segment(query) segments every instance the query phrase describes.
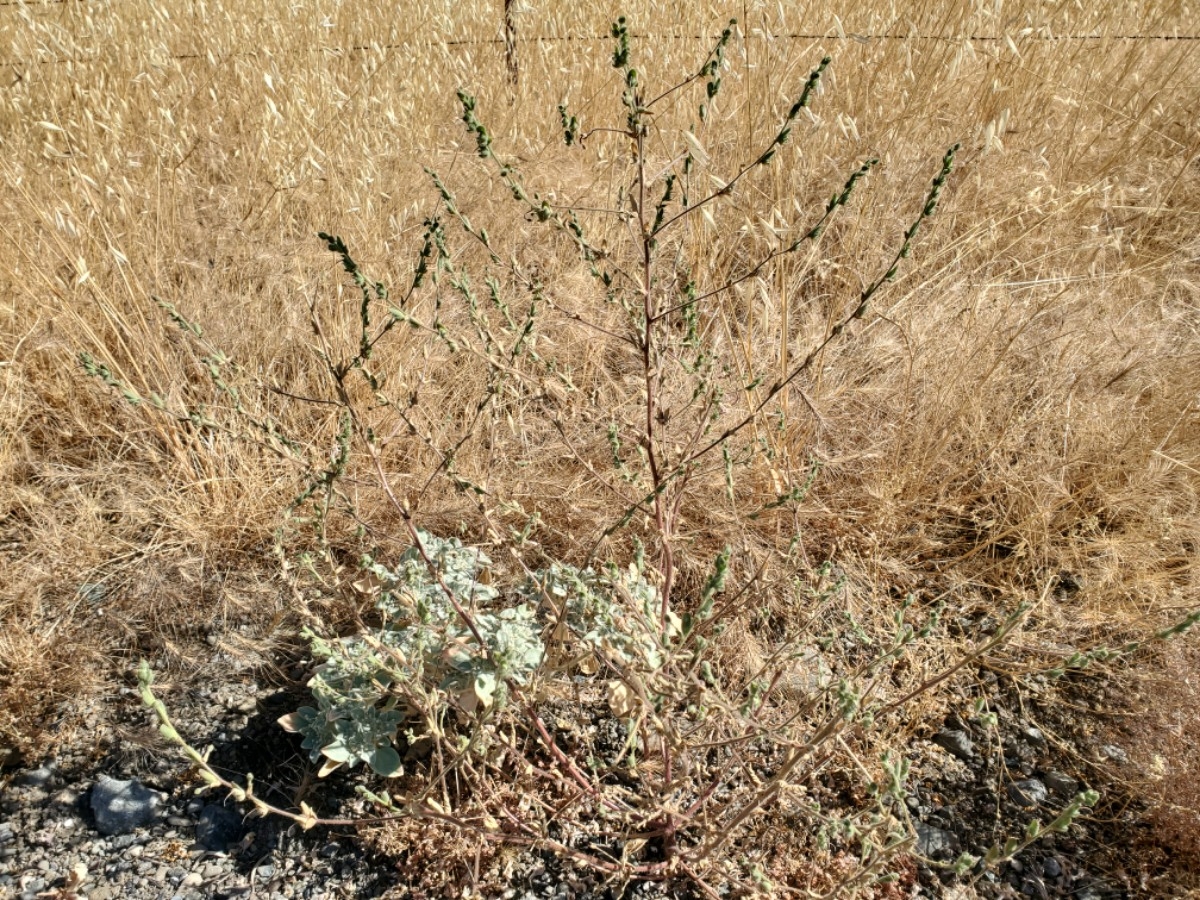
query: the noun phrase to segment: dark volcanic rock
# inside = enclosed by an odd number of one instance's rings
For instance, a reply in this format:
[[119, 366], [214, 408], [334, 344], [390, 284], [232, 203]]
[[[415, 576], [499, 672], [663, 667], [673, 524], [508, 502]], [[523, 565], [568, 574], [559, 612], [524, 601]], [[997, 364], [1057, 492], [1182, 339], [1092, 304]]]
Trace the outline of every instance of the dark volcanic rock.
[[1079, 783], [1074, 779], [1058, 771], [1049, 771], [1043, 778], [1044, 784], [1050, 789], [1056, 793], [1063, 796], [1073, 796], [1079, 789]]
[[196, 843], [206, 850], [220, 852], [226, 850], [227, 846], [240, 840], [244, 832], [242, 817], [236, 810], [216, 804], [208, 804], [202, 809], [196, 827]]
[[1006, 792], [1012, 801], [1024, 807], [1032, 807], [1044, 802], [1048, 799], [1049, 793], [1044, 783], [1037, 779], [1032, 778], [1010, 783]]
[[944, 729], [932, 738], [933, 742], [956, 757], [965, 761], [971, 760], [974, 756], [974, 745], [965, 732], [961, 730], [954, 730]]

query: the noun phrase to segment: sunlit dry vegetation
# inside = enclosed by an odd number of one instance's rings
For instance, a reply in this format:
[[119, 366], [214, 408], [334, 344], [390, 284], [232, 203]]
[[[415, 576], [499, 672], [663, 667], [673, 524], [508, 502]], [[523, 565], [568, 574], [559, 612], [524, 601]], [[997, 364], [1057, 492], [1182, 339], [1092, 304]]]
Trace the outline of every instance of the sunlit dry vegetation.
[[[727, 665], [754, 667], [773, 632], [803, 625], [822, 635], [851, 617], [875, 634], [905, 595], [945, 604], [969, 645], [974, 625], [1032, 601], [1035, 609], [986, 665], [1009, 675], [1054, 667], [1073, 652], [1138, 639], [1195, 609], [1200, 510], [1200, 42], [1175, 39], [1200, 18], [1188, 3], [592, 3], [514, 4], [516, 82], [506, 55], [501, 3], [72, 2], [0, 5], [0, 220], [4, 247], [0, 285], [0, 745], [34, 755], [70, 736], [78, 704], [106, 695], [143, 653], [184, 674], [218, 647], [243, 664], [266, 665], [304, 622], [345, 628], [348, 607], [297, 587], [294, 554], [313, 547], [312, 527], [283, 513], [305, 484], [301, 471], [247, 439], [130, 405], [82, 373], [77, 355], [88, 352], [144, 398], [157, 393], [171, 409], [221, 408], [202, 356], [153, 298], [168, 302], [236, 363], [235, 384], [248, 410], [281, 423], [314, 461], [336, 452], [339, 417], [319, 355], [311, 311], [334, 346], [354, 349], [360, 298], [316, 232], [339, 234], [368, 275], [400, 290], [410, 282], [428, 217], [445, 214], [425, 167], [436, 170], [472, 222], [545, 289], [534, 344], [555, 369], [495, 406], [455, 452], [455, 479], [425, 480], [476, 415], [488, 373], [478, 360], [413, 332], [381, 346], [374, 362], [394, 396], [413, 397], [414, 434], [394, 432], [380, 462], [424, 529], [487, 545], [492, 556], [532, 521], [537, 560], [630, 559], [636, 534], [654, 560], [655, 525], [641, 514], [614, 531], [636, 491], [613, 458], [636, 462], [643, 373], [620, 339], [625, 313], [606, 301], [571, 242], [529, 219], [477, 156], [454, 92], [469, 89], [502, 157], [554, 203], [579, 209], [597, 246], [616, 248], [629, 237], [617, 209], [633, 165], [628, 140], [597, 132], [583, 149], [563, 147], [560, 101], [588, 128], [625, 121], [608, 23], [628, 16], [638, 69], [665, 87], [691, 76], [728, 19], [738, 17], [720, 93], [702, 126], [691, 94], [663, 104], [648, 154], [663, 171], [691, 151], [698, 185], [710, 192], [763, 149], [821, 57], [832, 57], [818, 94], [771, 165], [749, 175], [736, 194], [689, 220], [681, 240], [699, 285], [722, 286], [809, 227], [863, 159], [880, 160], [818, 242], [705, 301], [700, 324], [730, 364], [723, 414], [736, 422], [824, 338], [892, 259], [949, 145], [963, 144], [937, 214], [925, 224], [898, 277], [743, 434], [750, 458], [730, 468], [716, 455], [680, 498], [678, 590], [696, 595], [719, 549], [732, 545], [731, 578], [760, 577], [762, 609], [727, 632]], [[367, 545], [399, 550], [409, 539], [366, 459], [354, 459], [343, 486], [358, 519], [335, 507], [324, 526], [336, 557], [348, 563]], [[797, 609], [792, 586], [829, 561], [847, 578], [830, 609]], [[895, 740], [929, 729], [961, 699], [948, 682], [916, 706]], [[964, 648], [950, 643], [917, 656], [905, 688], [948, 666]], [[483, 281], [487, 255], [447, 222], [453, 258]], [[1120, 678], [1157, 677], [1151, 650], [1111, 668]], [[428, 293], [411, 312], [429, 318], [435, 299]], [[294, 569], [281, 576], [276, 535]]]

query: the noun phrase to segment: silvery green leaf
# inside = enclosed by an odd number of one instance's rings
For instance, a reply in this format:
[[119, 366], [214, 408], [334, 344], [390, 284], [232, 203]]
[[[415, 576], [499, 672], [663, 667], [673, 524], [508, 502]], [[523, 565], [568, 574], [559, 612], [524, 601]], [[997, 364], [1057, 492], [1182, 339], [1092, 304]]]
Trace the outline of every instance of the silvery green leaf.
[[390, 746], [376, 748], [367, 758], [368, 764], [375, 773], [384, 777], [393, 777], [402, 774], [403, 770], [402, 761], [397, 751]]
[[321, 748], [322, 755], [335, 762], [341, 763], [345, 763], [351, 760], [353, 755], [340, 741], [336, 741]]

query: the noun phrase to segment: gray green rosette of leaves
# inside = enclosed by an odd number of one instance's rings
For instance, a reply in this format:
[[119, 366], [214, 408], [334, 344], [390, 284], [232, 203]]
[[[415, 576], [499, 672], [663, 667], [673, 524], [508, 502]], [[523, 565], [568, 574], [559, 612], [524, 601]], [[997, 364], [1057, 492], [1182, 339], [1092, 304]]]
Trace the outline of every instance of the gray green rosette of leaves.
[[480, 613], [472, 618], [487, 648], [486, 659], [479, 652], [474, 637], [466, 627], [460, 624], [451, 624], [448, 629], [446, 646], [442, 656], [445, 673], [439, 687], [456, 698], [459, 706], [468, 712], [506, 703], [508, 690], [507, 682], [525, 685], [541, 665], [545, 657], [545, 648], [540, 637], [541, 627], [530, 607], [522, 605], [493, 613]]
[[[383, 620], [381, 627], [364, 634], [330, 641], [306, 631], [315, 657], [324, 660], [308, 684], [316, 707], [307, 706], [279, 720], [283, 727], [303, 735], [303, 746], [325, 775], [343, 765], [351, 767], [365, 761], [378, 775], [400, 775], [401, 759], [393, 744], [400, 726], [419, 717], [404, 697], [438, 697], [466, 714], [482, 714], [507, 702], [510, 685], [528, 685], [547, 657], [538, 608], [562, 618], [571, 633], [604, 660], [620, 666], [652, 671], [662, 667], [665, 647], [681, 633], [678, 616], [668, 612], [665, 633], [661, 627], [661, 597], [637, 566], [580, 569], [557, 563], [530, 576], [512, 594], [518, 605], [503, 607], [501, 594], [485, 579], [492, 562], [481, 550], [419, 531], [420, 549], [412, 546], [391, 569], [373, 559], [364, 559], [363, 577]], [[470, 614], [474, 630], [459, 617], [446, 591]]]
[[[397, 709], [397, 699], [390, 689], [396, 678], [395, 659], [358, 637], [328, 642], [306, 630], [315, 656], [326, 658], [308, 683], [317, 707], [304, 707], [278, 720], [285, 729], [303, 734], [303, 745], [314, 762], [323, 760], [321, 777], [343, 765], [353, 766], [364, 760], [376, 773], [387, 776], [401, 774], [401, 759], [391, 743], [405, 715]], [[381, 632], [378, 637], [381, 644], [407, 658], [408, 636], [397, 632]]]
[[662, 666], [664, 647], [680, 633], [680, 619], [672, 612], [668, 612], [665, 634], [660, 631], [661, 600], [657, 589], [646, 581], [641, 571], [634, 564], [624, 569], [611, 565], [598, 572], [590, 568], [581, 570], [565, 564], [554, 563], [549, 568], [536, 572], [518, 591], [530, 599], [549, 599], [555, 607], [565, 607], [565, 621], [571, 632], [605, 659], [620, 665], [655, 670]]
[[460, 604], [469, 609], [484, 607], [497, 601], [498, 591], [480, 579], [493, 563], [481, 550], [466, 547], [457, 538], [441, 539], [418, 528], [421, 548], [437, 570], [439, 581], [432, 577], [427, 562], [417, 547], [411, 547], [402, 554], [393, 572], [377, 562], [369, 562], [365, 568], [381, 581], [382, 591], [376, 606], [385, 617], [385, 628], [401, 628], [415, 622], [421, 625], [440, 625], [456, 620], [456, 614], [446, 594], [446, 588], [451, 591]]
[[[286, 729], [303, 734], [303, 745], [314, 762], [322, 761], [321, 776], [341, 767], [366, 762], [376, 773], [387, 776], [401, 774], [401, 760], [393, 745], [398, 728], [410, 718], [408, 705], [401, 699], [401, 684], [410, 684], [424, 694], [435, 688], [445, 692], [459, 708], [469, 713], [505, 703], [508, 683], [525, 684], [542, 663], [545, 653], [534, 612], [525, 605], [499, 610], [488, 609], [499, 599], [499, 592], [481, 579], [492, 562], [485, 554], [454, 539], [442, 539], [419, 530], [420, 550], [414, 546], [400, 556], [394, 571], [371, 559], [364, 560], [364, 572], [379, 595], [375, 604], [383, 619], [382, 627], [368, 634], [329, 641], [307, 631], [314, 655], [324, 660], [308, 684], [317, 707], [305, 707], [279, 720]], [[463, 608], [475, 610], [471, 618], [485, 646], [482, 650], [468, 626], [459, 619], [447, 596], [448, 589]], [[436, 578], [431, 572], [426, 556], [436, 569]]]

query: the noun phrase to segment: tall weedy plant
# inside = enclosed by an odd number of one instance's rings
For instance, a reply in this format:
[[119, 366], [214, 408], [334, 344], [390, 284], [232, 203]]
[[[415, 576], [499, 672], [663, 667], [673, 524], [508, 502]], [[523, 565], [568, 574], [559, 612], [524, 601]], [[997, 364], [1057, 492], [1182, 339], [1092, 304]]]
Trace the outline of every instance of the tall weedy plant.
[[[250, 412], [230, 380], [233, 363], [213, 347], [204, 359], [230, 422], [207, 410], [172, 409], [158, 396], [148, 402], [196, 427], [226, 430], [300, 464], [307, 476], [288, 513], [307, 516], [326, 561], [325, 583], [348, 587], [373, 605], [377, 624], [337, 639], [315, 622], [307, 633], [321, 664], [309, 683], [314, 701], [280, 721], [301, 738], [322, 775], [363, 762], [381, 777], [409, 776], [401, 795], [361, 786], [383, 818], [417, 818], [472, 834], [482, 841], [544, 848], [616, 878], [686, 879], [713, 898], [732, 887], [769, 892], [768, 877], [744, 850], [756, 821], [783, 805], [810, 829], [812, 843], [851, 861], [820, 883], [828, 897], [895, 878], [889, 866], [913, 841], [903, 799], [907, 761], [887, 755], [871, 764], [857, 808], [829, 810], [802, 798], [822, 770], [848, 746], [972, 659], [995, 648], [1021, 620], [1021, 609], [948, 671], [889, 696], [891, 669], [914, 644], [939, 636], [939, 610], [902, 605], [889, 632], [851, 660], [825, 661], [807, 629], [793, 622], [752, 666], [726, 666], [730, 628], [760, 604], [765, 564], [750, 565], [730, 547], [697, 564], [679, 527], [685, 501], [711, 489], [715, 471], [733, 497], [734, 476], [764, 452], [754, 433], [831, 342], [845, 338], [913, 250], [920, 228], [936, 211], [959, 148], [948, 150], [888, 263], [784, 371], [746, 387], [716, 333], [714, 310], [729, 293], [788, 256], [813, 249], [879, 161], [856, 161], [809, 223], [719, 283], [703, 283], [690, 234], [698, 220], [717, 222], [723, 207], [778, 161], [818, 92], [830, 58], [818, 61], [766, 143], [719, 180], [708, 169], [702, 138], [720, 93], [736, 22], [730, 22], [692, 75], [657, 91], [634, 64], [627, 22], [619, 18], [611, 30], [624, 119], [589, 128], [564, 103], [558, 110], [565, 145], [584, 154], [601, 141], [628, 148], [630, 164], [613, 209], [589, 211], [553, 203], [497, 150], [474, 96], [459, 92], [463, 123], [492, 176], [552, 241], [578, 255], [608, 313], [588, 316], [554, 298], [536, 274], [467, 214], [448, 182], [430, 169], [440, 211], [427, 220], [411, 280], [400, 297], [365, 275], [341, 238], [320, 235], [359, 290], [356, 334], [332, 335], [318, 303], [309, 308], [313, 331], [342, 427], [330, 458], [311, 459], [272, 417]], [[563, 433], [578, 466], [618, 498], [597, 540], [574, 564], [534, 556], [538, 519], [458, 471], [457, 454], [479, 432], [548, 383], [575, 392], [570, 371], [538, 339], [555, 314], [605, 337], [638, 375], [638, 415], [597, 424], [596, 442], [610, 449], [611, 471], [602, 471]], [[480, 369], [484, 385], [449, 439], [431, 427], [415, 390], [393, 386], [375, 360], [382, 344], [414, 337]], [[330, 555], [326, 525], [332, 510], [362, 517], [343, 482], [352, 467], [360, 482], [369, 473], [404, 527], [403, 554], [374, 548], [349, 572]], [[426, 532], [420, 521], [428, 487], [440, 478], [473, 500], [489, 551]], [[205, 780], [264, 812], [288, 816], [307, 826], [339, 821], [267, 804], [248, 777], [239, 784], [216, 771], [174, 728], [143, 664], [142, 693], [166, 736], [182, 746]], [[401, 490], [385, 457], [398, 437], [417, 441], [435, 462]], [[815, 467], [804, 481], [744, 511], [748, 520], [801, 502], [817, 477]], [[694, 94], [697, 126], [671, 133], [658, 111]], [[645, 522], [630, 563], [600, 562], [634, 524]], [[487, 270], [479, 280], [451, 249], [454, 233], [475, 245]], [[141, 404], [142, 394], [88, 356], [86, 369]], [[598, 241], [593, 228], [603, 215], [616, 219], [622, 239]], [[802, 594], [815, 620], [833, 593]], [[184, 332], [202, 342], [202, 331], [166, 305]], [[698, 587], [688, 589], [680, 572], [707, 569]], [[1084, 799], [1053, 827], [1069, 825]]]

